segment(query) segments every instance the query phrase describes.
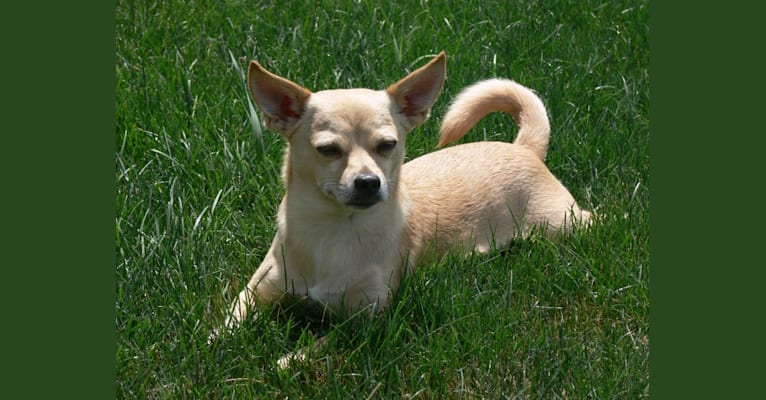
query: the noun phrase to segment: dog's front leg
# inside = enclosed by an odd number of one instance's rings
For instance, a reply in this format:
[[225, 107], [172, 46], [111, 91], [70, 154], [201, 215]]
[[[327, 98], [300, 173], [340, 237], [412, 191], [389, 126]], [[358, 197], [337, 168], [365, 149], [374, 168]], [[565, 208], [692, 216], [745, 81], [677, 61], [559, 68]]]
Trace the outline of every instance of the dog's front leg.
[[224, 333], [229, 332], [242, 323], [249, 314], [257, 305], [274, 302], [280, 298], [285, 289], [285, 277], [283, 264], [276, 251], [277, 243], [276, 238], [271, 248], [258, 268], [250, 279], [247, 285], [239, 294], [228, 311], [224, 324], [210, 333], [208, 340], [208, 344]]

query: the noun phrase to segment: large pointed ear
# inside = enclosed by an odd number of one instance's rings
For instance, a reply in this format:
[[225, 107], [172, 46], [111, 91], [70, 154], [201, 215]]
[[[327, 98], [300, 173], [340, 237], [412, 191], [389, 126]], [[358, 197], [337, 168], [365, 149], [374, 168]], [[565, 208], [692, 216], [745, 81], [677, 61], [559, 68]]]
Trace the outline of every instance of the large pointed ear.
[[436, 100], [442, 88], [446, 75], [446, 55], [443, 51], [427, 64], [414, 71], [402, 79], [388, 87], [386, 91], [394, 100], [405, 120], [405, 126], [408, 131], [422, 123], [428, 118], [432, 105]]
[[264, 115], [265, 125], [270, 129], [289, 136], [296, 126], [303, 112], [305, 103], [311, 94], [309, 90], [284, 78], [278, 76], [266, 70], [257, 61], [251, 61], [248, 72], [248, 83], [250, 91], [254, 100]]

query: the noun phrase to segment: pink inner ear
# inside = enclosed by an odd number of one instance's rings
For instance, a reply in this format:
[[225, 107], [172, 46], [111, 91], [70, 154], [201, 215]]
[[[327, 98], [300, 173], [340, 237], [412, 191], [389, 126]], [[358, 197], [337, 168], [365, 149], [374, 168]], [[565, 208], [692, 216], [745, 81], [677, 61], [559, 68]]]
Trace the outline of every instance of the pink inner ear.
[[411, 95], [408, 94], [404, 96], [403, 101], [403, 105], [401, 110], [404, 115], [411, 116], [418, 112], [417, 111], [415, 107], [415, 106], [412, 101]]
[[299, 117], [299, 113], [294, 110], [293, 107], [294, 100], [288, 96], [284, 96], [280, 104], [280, 115], [284, 118], [295, 118]]
[[436, 83], [434, 77], [428, 76], [427, 78], [417, 82], [404, 93], [402, 111], [405, 115], [412, 116], [425, 112], [429, 107], [434, 87]]

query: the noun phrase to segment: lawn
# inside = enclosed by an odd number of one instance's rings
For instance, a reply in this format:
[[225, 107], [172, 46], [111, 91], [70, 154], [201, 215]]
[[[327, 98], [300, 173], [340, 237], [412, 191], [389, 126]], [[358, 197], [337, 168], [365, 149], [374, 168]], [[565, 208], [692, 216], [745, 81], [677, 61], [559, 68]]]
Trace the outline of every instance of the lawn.
[[[484, 0], [399, 2], [345, 1], [182, 1], [148, 2], [119, 0], [116, 12], [116, 315], [117, 398], [641, 398], [649, 396], [649, 150], [648, 1], [537, 1], [497, 2]], [[600, 214], [596, 226], [554, 242], [537, 235], [514, 243], [510, 249], [485, 256], [446, 257], [407, 276], [391, 307], [375, 316], [321, 318], [316, 309], [299, 302], [271, 310], [209, 347], [205, 340], [268, 249], [275, 230], [275, 211], [283, 192], [279, 170], [285, 140], [261, 126], [260, 113], [253, 110], [243, 77], [250, 59], [258, 59], [266, 68], [314, 90], [355, 87], [384, 88], [444, 50], [447, 54], [447, 82], [429, 121], [408, 135], [408, 159], [435, 150], [439, 123], [450, 101], [462, 87], [489, 77], [511, 78], [537, 91], [548, 108], [553, 130], [546, 163], [584, 207]], [[513, 140], [516, 128], [510, 116], [494, 113], [478, 124], [462, 141]], [[275, 359], [326, 334], [329, 345], [310, 361], [280, 372]]]

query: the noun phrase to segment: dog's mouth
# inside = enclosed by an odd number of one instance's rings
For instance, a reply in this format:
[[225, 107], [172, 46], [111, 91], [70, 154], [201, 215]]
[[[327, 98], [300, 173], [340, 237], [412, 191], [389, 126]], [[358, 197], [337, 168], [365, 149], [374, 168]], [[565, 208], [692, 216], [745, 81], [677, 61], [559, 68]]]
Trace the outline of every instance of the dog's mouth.
[[380, 196], [378, 194], [373, 198], [353, 198], [345, 204], [348, 206], [357, 209], [367, 209], [380, 202], [381, 200]]

